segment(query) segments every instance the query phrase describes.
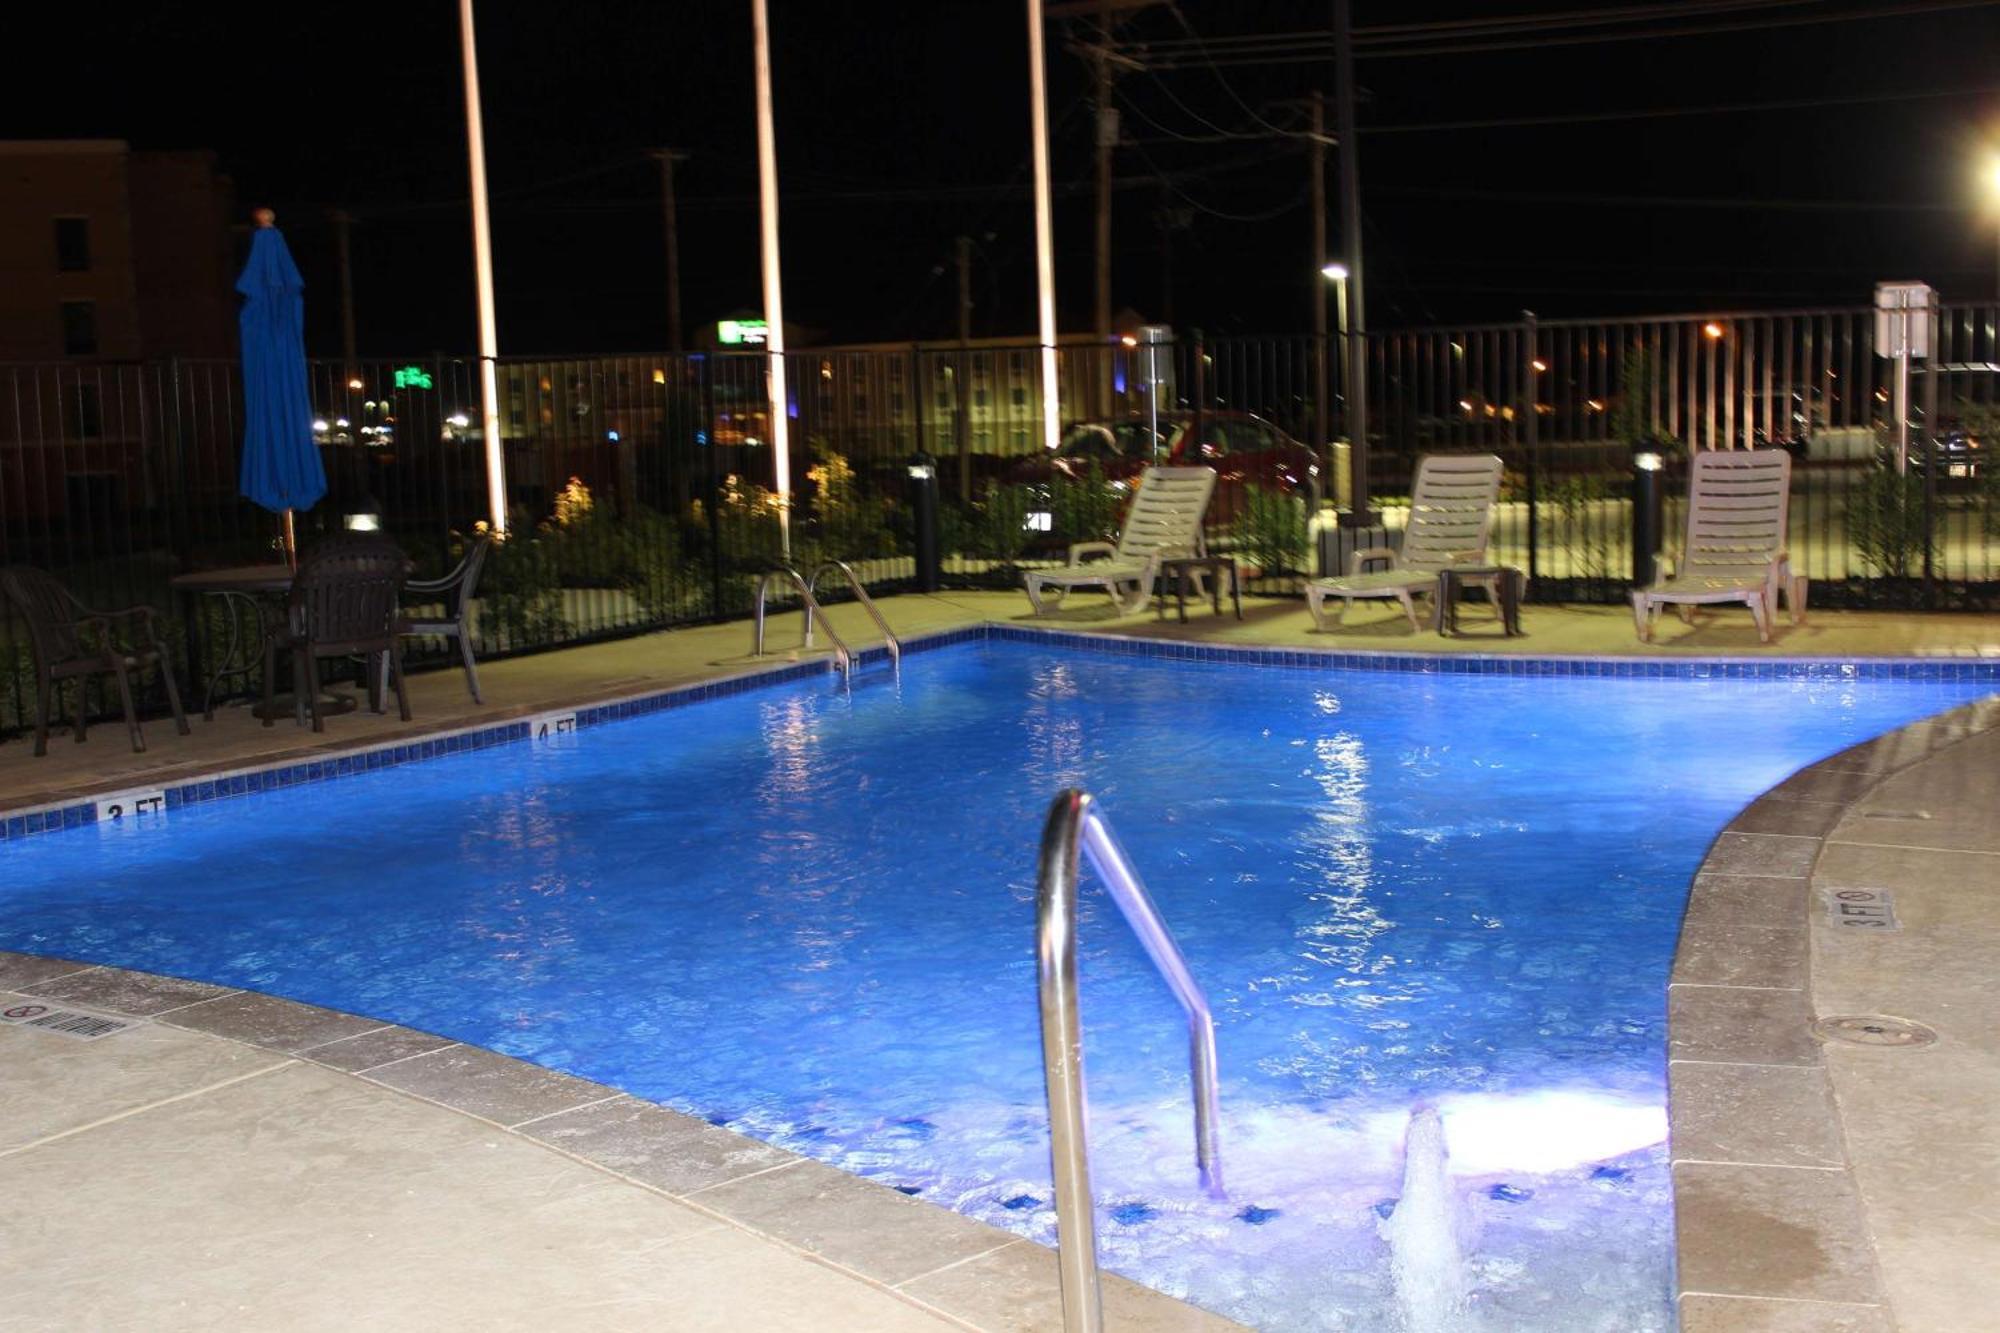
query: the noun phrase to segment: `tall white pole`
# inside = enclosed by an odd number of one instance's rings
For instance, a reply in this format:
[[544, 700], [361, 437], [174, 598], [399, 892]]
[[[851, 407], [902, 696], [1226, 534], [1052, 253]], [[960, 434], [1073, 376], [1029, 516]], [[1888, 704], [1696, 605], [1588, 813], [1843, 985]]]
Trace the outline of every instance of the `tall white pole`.
[[490, 527], [496, 536], [505, 536], [507, 523], [507, 493], [498, 396], [496, 359], [498, 354], [489, 209], [473, 10], [473, 0], [460, 0], [460, 18], [476, 268], [483, 437], [487, 477]]
[[770, 411], [770, 428], [779, 512], [781, 553], [787, 561], [790, 557], [789, 519], [791, 499], [784, 330], [778, 226], [778, 195], [772, 103], [767, 0], [752, 0], [753, 13], [760, 204], [760, 227]]
[[1032, 104], [1031, 123], [1035, 214], [1042, 408], [1045, 446], [1052, 451], [1060, 442], [1060, 412], [1056, 341], [1052, 221], [1042, 0], [1027, 0]]

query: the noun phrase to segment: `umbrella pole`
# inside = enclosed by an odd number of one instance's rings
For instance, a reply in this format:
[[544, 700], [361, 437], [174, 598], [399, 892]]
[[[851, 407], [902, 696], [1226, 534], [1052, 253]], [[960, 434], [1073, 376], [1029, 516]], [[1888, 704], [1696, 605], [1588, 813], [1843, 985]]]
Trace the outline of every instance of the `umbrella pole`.
[[297, 566], [294, 521], [294, 511], [287, 507], [282, 514], [282, 540], [287, 566], [296, 572]]

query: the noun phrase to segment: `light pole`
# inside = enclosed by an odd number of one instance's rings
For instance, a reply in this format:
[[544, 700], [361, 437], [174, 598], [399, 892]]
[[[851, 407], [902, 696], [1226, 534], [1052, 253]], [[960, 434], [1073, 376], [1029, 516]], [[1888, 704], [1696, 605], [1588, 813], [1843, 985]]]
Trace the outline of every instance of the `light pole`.
[[[1986, 179], [1990, 197], [1997, 223], [2000, 223], [2000, 152], [1996, 152], [1989, 157]], [[1996, 299], [2000, 299], [2000, 226], [1996, 226]]]
[[1338, 263], [1330, 263], [1320, 270], [1322, 275], [1333, 282], [1336, 288], [1336, 310], [1337, 336], [1344, 341], [1348, 335], [1347, 296], [1348, 270], [1345, 265]]
[[[1334, 284], [1336, 293], [1336, 335], [1332, 343], [1338, 350], [1338, 369], [1331, 378], [1337, 385], [1346, 385], [1345, 372], [1349, 362], [1348, 270], [1344, 264], [1335, 262], [1320, 268], [1321, 275]], [[1349, 413], [1348, 395], [1336, 389], [1341, 409], [1339, 419], [1342, 433], [1348, 437], [1350, 452], [1350, 476], [1352, 467], [1352, 451], [1355, 446]], [[1338, 502], [1339, 486], [1332, 442], [1327, 441], [1328, 484]]]

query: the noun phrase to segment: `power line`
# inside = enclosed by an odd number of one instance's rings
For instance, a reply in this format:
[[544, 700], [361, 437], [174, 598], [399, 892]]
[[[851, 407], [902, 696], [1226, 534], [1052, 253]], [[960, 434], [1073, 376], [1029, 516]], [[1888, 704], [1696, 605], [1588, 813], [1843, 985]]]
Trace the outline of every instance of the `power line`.
[[1754, 209], [1807, 212], [1883, 212], [1962, 213], [1963, 205], [1941, 202], [1926, 203], [1859, 200], [1822, 200], [1775, 197], [1737, 197], [1634, 195], [1546, 192], [1521, 192], [1445, 186], [1374, 186], [1371, 193], [1416, 197], [1472, 199], [1512, 203], [1534, 203], [1623, 208], [1672, 208], [1725, 211]]
[[1556, 115], [1536, 115], [1482, 119], [1362, 126], [1360, 134], [1397, 133], [1415, 133], [1486, 128], [1528, 127], [1820, 108], [1841, 105], [1863, 105], [1984, 95], [2000, 91], [2000, 85], [1989, 84], [1962, 88], [1759, 102], [1725, 103], [1679, 107], [1649, 108]]
[[1821, 0], [1670, 0], [1666, 3], [1613, 6], [1538, 14], [1521, 14], [1477, 19], [1447, 20], [1401, 24], [1372, 25], [1354, 30], [1357, 42], [1382, 36], [1429, 32], [1464, 33], [1479, 30], [1544, 28], [1637, 21], [1661, 16], [1777, 8], [1825, 2]]
[[[1673, 25], [1590, 32], [1564, 32], [1561, 27], [1531, 30], [1538, 34], [1514, 40], [1478, 40], [1478, 34], [1461, 39], [1448, 32], [1429, 40], [1376, 29], [1357, 30], [1355, 37], [1358, 57], [1383, 58], [1484, 53], [1560, 46], [1654, 40], [1861, 21], [1992, 7], [1997, 0], [1903, 0], [1895, 5], [1746, 19], [1741, 21]], [[1216, 67], [1320, 62], [1332, 58], [1332, 35], [1321, 30], [1309, 31], [1206, 40], [1206, 50], [1198, 50], [1190, 43], [1169, 40], [1133, 46], [1125, 54], [1156, 71], [1183, 68], [1194, 58]], [[1675, 6], [1672, 13], [1699, 16], [1702, 12]], [[1512, 35], [1496, 29], [1484, 36], [1501, 39]]]
[[[1134, 149], [1144, 161], [1158, 172], [1157, 181], [1190, 206], [1208, 215], [1233, 223], [1252, 224], [1270, 221], [1298, 207], [1305, 199], [1307, 188], [1303, 183], [1290, 200], [1270, 210], [1247, 214], [1238, 214], [1215, 207], [1189, 194], [1176, 183], [1171, 174], [1160, 169], [1143, 148], [1134, 145]], [[1263, 160], [1268, 162], [1272, 155], [1267, 155]]]
[[1416, 45], [1386, 49], [1358, 48], [1357, 54], [1372, 58], [1478, 53], [1708, 35], [1891, 18], [1923, 13], [1991, 7], [1996, 0], [1902, 0], [1900, 4], [1871, 10], [1846, 11], [1830, 14], [1814, 14], [1692, 26], [1668, 26], [1632, 31], [1560, 34], [1500, 42], [1478, 42], [1455, 45]]
[[1208, 48], [1200, 35], [1190, 22], [1176, 0], [1166, 0], [1169, 11], [1194, 43], [1217, 82], [1228, 94], [1251, 118], [1254, 123], [1275, 134], [1284, 133], [1268, 121], [1245, 100], [1223, 74], [1219, 66], [1209, 57]]

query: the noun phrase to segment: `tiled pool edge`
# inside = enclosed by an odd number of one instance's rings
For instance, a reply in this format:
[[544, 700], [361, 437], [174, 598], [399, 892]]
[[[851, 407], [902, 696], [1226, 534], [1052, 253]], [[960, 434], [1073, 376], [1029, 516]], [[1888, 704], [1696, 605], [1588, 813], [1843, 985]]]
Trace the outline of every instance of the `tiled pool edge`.
[[1822, 1047], [1815, 1037], [1811, 965], [1816, 873], [1830, 836], [1845, 816], [1884, 782], [1969, 738], [2000, 727], [2000, 703], [1989, 697], [1902, 727], [1806, 767], [1749, 804], [1716, 840], [1693, 883], [1669, 987], [1669, 1117], [1677, 1244], [1676, 1298], [1686, 1326], [1698, 1326], [1689, 1316], [1776, 1321], [1808, 1302], [1856, 1333], [1887, 1333], [1895, 1326]]
[[[426, 729], [420, 725], [408, 739], [378, 740], [320, 752], [310, 759], [287, 757], [261, 762], [231, 764], [178, 779], [165, 786], [165, 809], [311, 783], [530, 739], [534, 722], [547, 716], [574, 713], [577, 730], [778, 684], [831, 675], [835, 668], [830, 658], [814, 658], [732, 672], [692, 683], [614, 695], [571, 706], [512, 709], [489, 722], [444, 724]], [[57, 801], [0, 809], [0, 842], [96, 823], [97, 802], [116, 794], [150, 789], [126, 778]], [[920, 636], [902, 643], [906, 655], [986, 638], [987, 625], [980, 624]], [[888, 660], [887, 650], [880, 646], [855, 652], [855, 669]]]
[[[1053, 1251], [1029, 1239], [610, 1087], [432, 1034], [258, 992], [38, 955], [0, 951], [0, 990], [192, 1031], [301, 1061], [473, 1118], [780, 1245], [837, 1272], [893, 1294], [915, 1307], [977, 1330], [1011, 1328], [1023, 1306], [1047, 1309], [1057, 1324], [1060, 1298]], [[1240, 1324], [1108, 1272], [1102, 1276], [1107, 1314], [1148, 1329], [1225, 1333]]]
[[[1122, 655], [1314, 670], [1362, 670], [1437, 675], [1487, 675], [1629, 679], [1846, 680], [1869, 679], [2000, 682], [2000, 660], [1937, 658], [1808, 659], [1716, 658], [1693, 660], [1567, 655], [1541, 657], [1324, 648], [1258, 648], [990, 621], [912, 637], [901, 642], [907, 655], [974, 641], [1014, 641]], [[302, 759], [291, 757], [197, 772], [165, 786], [165, 809], [303, 784], [529, 739], [536, 718], [573, 711], [579, 729], [785, 682], [832, 674], [831, 659], [816, 658], [723, 674], [708, 680], [605, 697], [570, 708], [517, 709], [490, 722], [419, 728], [410, 739], [367, 742]], [[147, 789], [121, 779], [57, 801], [0, 809], [0, 842], [96, 823], [97, 803], [108, 796]], [[856, 670], [888, 660], [887, 648], [876, 646], [855, 653]]]

